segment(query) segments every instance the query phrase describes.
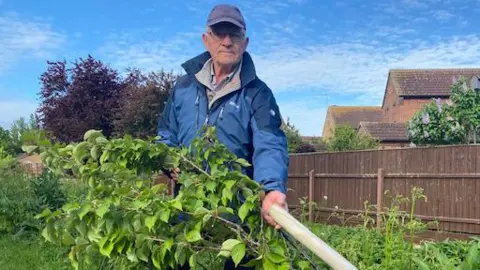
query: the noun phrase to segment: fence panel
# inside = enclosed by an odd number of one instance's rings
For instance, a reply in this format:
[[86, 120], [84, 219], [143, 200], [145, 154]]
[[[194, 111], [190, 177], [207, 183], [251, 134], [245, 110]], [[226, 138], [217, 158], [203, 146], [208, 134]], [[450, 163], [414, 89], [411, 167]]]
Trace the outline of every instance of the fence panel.
[[[336, 206], [348, 214], [354, 214], [363, 211], [365, 200], [372, 204], [377, 204], [377, 173], [380, 168], [384, 169], [384, 179], [383, 188], [390, 191], [392, 195], [401, 194], [410, 198], [410, 193], [413, 187], [423, 188], [428, 201], [417, 200], [415, 208], [415, 215], [426, 221], [438, 220], [439, 224], [438, 230], [459, 233], [480, 234], [480, 157], [480, 145], [462, 145], [424, 148], [410, 148], [331, 153], [316, 153], [291, 155], [289, 174], [296, 177], [290, 177], [288, 185], [291, 189], [288, 200], [290, 205], [298, 205], [299, 199], [308, 195], [308, 172], [313, 169], [315, 173], [313, 196], [316, 203], [321, 210], [323, 218], [329, 216]], [[385, 195], [382, 202], [384, 207], [390, 206], [391, 200]], [[407, 204], [402, 210], [409, 211], [411, 204]]]

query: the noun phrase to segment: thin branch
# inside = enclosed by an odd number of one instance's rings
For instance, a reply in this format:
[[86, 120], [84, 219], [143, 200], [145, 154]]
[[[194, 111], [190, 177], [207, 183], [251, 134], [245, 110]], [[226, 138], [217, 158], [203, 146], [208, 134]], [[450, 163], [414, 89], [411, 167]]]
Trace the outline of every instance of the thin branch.
[[166, 240], [161, 239], [157, 238], [147, 238], [145, 239], [152, 240], [158, 242], [162, 242], [162, 243], [166, 241]]
[[199, 167], [194, 163], [185, 157], [181, 155], [180, 156], [181, 158], [189, 164], [199, 171], [204, 174], [212, 180], [216, 180], [213, 177], [204, 170]]
[[237, 233], [239, 233], [243, 234], [244, 237], [243, 237], [247, 242], [251, 244], [255, 247], [253, 250], [258, 254], [258, 252], [255, 248], [259, 248], [260, 246], [260, 244], [252, 240], [251, 239], [241, 226], [228, 220], [223, 218], [219, 216], [215, 216], [215, 218], [227, 224], [236, 228], [238, 229], [236, 231], [235, 229], [230, 227], [231, 230]]

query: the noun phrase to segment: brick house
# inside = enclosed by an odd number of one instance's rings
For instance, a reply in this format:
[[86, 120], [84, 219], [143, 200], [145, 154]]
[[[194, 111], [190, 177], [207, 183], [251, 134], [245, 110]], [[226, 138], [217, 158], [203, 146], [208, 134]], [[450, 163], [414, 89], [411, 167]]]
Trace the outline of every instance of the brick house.
[[[411, 117], [419, 110], [433, 99], [439, 99], [444, 103], [450, 98], [450, 86], [461, 76], [465, 78], [470, 87], [480, 87], [480, 69], [393, 69], [389, 71], [381, 108], [381, 116], [379, 121], [377, 114], [369, 119], [365, 115], [345, 116], [351, 117], [351, 124], [355, 123], [359, 118], [362, 118], [355, 127], [358, 132], [367, 133], [379, 139], [381, 148], [400, 147], [404, 147], [410, 145], [406, 124]], [[335, 121], [330, 121], [327, 127], [323, 126], [325, 135], [325, 128], [332, 129], [335, 125]], [[334, 114], [329, 115], [327, 110], [326, 124]], [[356, 107], [360, 112], [360, 107]], [[348, 122], [345, 118], [343, 122]]]
[[348, 125], [356, 129], [361, 121], [370, 121], [374, 122], [381, 121], [383, 117], [382, 112], [382, 108], [377, 106], [339, 106], [333, 105], [328, 107], [325, 121], [323, 129], [322, 137], [327, 141], [333, 134], [334, 128], [339, 125]]
[[453, 78], [457, 79], [461, 76], [465, 77], [468, 82], [473, 78], [478, 78], [477, 75], [480, 75], [480, 69], [410, 69], [402, 70], [396, 69], [390, 71], [387, 82], [382, 107], [385, 122], [405, 123], [413, 116], [415, 112], [421, 109], [434, 98], [439, 98], [443, 101], [448, 100], [450, 95], [450, 88], [453, 82]]
[[378, 148], [381, 149], [393, 148], [402, 147], [407, 147], [410, 145], [410, 141], [408, 139], [408, 132], [405, 123], [379, 122], [369, 122], [363, 121], [358, 124], [357, 132], [361, 134], [366, 134], [370, 135], [379, 140], [380, 144]]

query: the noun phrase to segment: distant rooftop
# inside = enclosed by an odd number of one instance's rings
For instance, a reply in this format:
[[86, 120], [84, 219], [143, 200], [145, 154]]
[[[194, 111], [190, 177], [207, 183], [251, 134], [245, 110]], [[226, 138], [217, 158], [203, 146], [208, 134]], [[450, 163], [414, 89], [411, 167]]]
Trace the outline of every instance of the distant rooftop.
[[328, 108], [327, 116], [329, 113], [336, 125], [348, 124], [354, 128], [356, 128], [361, 121], [378, 122], [382, 121], [383, 117], [381, 107], [377, 106], [339, 106], [333, 105]]
[[429, 97], [444, 96], [448, 97], [450, 94], [450, 86], [462, 75], [468, 83], [473, 76], [480, 76], [480, 69], [392, 69], [389, 73], [389, 79], [397, 92], [398, 95], [406, 97], [411, 96], [422, 96]]
[[405, 123], [398, 123], [376, 122], [360, 122], [359, 128], [361, 128], [374, 137], [383, 142], [405, 142], [409, 141], [408, 136], [408, 130]]

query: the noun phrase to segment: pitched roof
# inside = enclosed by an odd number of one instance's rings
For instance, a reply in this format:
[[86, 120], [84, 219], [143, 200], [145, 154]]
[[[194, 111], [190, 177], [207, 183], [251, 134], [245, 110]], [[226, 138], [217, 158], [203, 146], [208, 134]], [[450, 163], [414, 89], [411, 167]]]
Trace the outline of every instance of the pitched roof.
[[473, 76], [480, 75], [480, 69], [394, 69], [389, 71], [389, 79], [392, 83], [399, 96], [423, 96], [427, 97], [446, 96], [450, 96], [450, 88], [453, 83], [453, 78], [457, 79], [462, 75], [468, 82]]
[[328, 108], [327, 115], [330, 114], [332, 118], [335, 125], [347, 124], [355, 128], [356, 128], [361, 121], [365, 121], [374, 122], [382, 121], [383, 116], [382, 112], [381, 107], [373, 106], [337, 106], [333, 105]]
[[409, 141], [408, 136], [408, 131], [405, 123], [399, 123], [377, 122], [363, 122], [363, 121], [359, 123], [359, 127], [368, 133], [372, 136], [383, 142], [388, 141], [393, 141], [397, 142], [402, 141]]

